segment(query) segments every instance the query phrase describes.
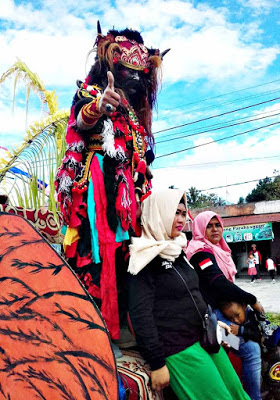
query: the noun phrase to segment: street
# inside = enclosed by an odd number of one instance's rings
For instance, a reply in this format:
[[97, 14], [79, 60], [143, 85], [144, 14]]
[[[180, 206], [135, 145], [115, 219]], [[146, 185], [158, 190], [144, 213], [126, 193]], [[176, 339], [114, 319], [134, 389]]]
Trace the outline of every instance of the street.
[[270, 278], [266, 277], [262, 281], [258, 281], [252, 284], [250, 282], [249, 277], [243, 277], [235, 280], [236, 285], [248, 292], [254, 294], [263, 306], [266, 312], [273, 312], [280, 313], [280, 278], [279, 274], [276, 278], [276, 282], [274, 285], [271, 281]]

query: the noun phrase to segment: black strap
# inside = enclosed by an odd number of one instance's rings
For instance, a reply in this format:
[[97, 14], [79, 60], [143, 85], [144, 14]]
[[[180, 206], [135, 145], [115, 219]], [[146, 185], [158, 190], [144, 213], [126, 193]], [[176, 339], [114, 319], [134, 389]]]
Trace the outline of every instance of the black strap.
[[173, 264], [173, 268], [180, 278], [184, 284], [188, 292], [189, 293], [192, 300], [201, 319], [204, 325], [204, 319], [201, 314], [198, 307], [196, 302], [187, 284], [185, 280], [178, 270], [176, 269], [174, 265]]

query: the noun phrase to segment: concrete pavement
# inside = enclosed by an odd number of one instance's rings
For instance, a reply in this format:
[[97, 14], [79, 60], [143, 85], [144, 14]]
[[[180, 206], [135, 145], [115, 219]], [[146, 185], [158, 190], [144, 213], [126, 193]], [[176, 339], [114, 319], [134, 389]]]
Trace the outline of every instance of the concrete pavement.
[[250, 278], [246, 277], [241, 277], [243, 278], [236, 279], [235, 284], [244, 290], [255, 295], [260, 302], [263, 306], [266, 312], [273, 312], [280, 313], [280, 275], [276, 275], [276, 284], [271, 283], [270, 278], [266, 277], [261, 280], [263, 281], [258, 281], [252, 284], [250, 282]]

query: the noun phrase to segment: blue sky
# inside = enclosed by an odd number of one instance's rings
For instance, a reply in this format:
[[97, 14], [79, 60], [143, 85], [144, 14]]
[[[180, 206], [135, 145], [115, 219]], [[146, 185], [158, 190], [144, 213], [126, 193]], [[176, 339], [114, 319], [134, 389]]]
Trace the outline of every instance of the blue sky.
[[[274, 169], [279, 170], [280, 148], [279, 122], [280, 104], [279, 45], [278, 40], [280, 5], [278, 0], [232, 0], [184, 1], [179, 0], [115, 1], [84, 1], [65, 0], [23, 1], [1, 0], [0, 15], [0, 76], [19, 58], [44, 81], [47, 89], [56, 90], [61, 108], [69, 109], [74, 92], [76, 79], [84, 79], [93, 59], [86, 59], [96, 37], [96, 23], [99, 18], [104, 33], [113, 27], [120, 29], [127, 27], [140, 30], [147, 46], [171, 50], [164, 58], [162, 88], [158, 97], [158, 108], [154, 115], [153, 129], [155, 133], [157, 158], [153, 165], [155, 189], [172, 185], [186, 189], [192, 186], [203, 190], [223, 186], [212, 190], [229, 202], [236, 202], [240, 196], [245, 196], [255, 186], [256, 182], [241, 185], [225, 186], [273, 175]], [[14, 117], [11, 113], [13, 80], [9, 80], [0, 90], [0, 146], [10, 147], [19, 143], [24, 135], [25, 119], [25, 92], [19, 88], [16, 98], [17, 102]], [[28, 122], [41, 118], [40, 104], [35, 95], [32, 95]], [[185, 126], [165, 131], [179, 125]]]

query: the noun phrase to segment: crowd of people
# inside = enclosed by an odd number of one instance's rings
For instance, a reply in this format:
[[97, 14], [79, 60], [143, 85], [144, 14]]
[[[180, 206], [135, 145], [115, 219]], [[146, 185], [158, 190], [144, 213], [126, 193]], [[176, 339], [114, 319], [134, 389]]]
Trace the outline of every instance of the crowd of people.
[[[138, 238], [133, 238], [130, 247], [129, 278], [129, 313], [141, 353], [151, 366], [151, 376], [153, 388], [159, 390], [170, 384], [178, 399], [230, 399], [249, 398], [255, 400], [261, 400], [261, 375], [262, 351], [276, 347], [279, 340], [279, 329], [275, 325], [268, 339], [262, 325], [270, 324], [265, 317], [263, 308], [255, 296], [241, 289], [234, 283], [236, 271], [229, 248], [223, 237], [223, 223], [220, 216], [211, 211], [205, 211], [198, 214], [192, 224], [192, 239], [188, 244], [182, 231], [186, 220], [187, 208], [184, 192], [173, 188], [152, 193], [143, 203], [141, 220], [142, 224], [142, 235]], [[203, 326], [200, 314], [205, 313], [207, 303], [211, 305], [217, 316], [219, 325], [229, 328], [229, 332], [239, 338], [239, 349], [229, 348], [240, 358], [242, 363], [242, 387], [223, 348], [216, 352], [206, 351], [200, 344]]]
[[[187, 214], [187, 205], [185, 193], [177, 188], [151, 192], [151, 172], [149, 166], [154, 158], [154, 140], [151, 129], [153, 107], [156, 101], [158, 74], [165, 52], [147, 48], [139, 32], [126, 29], [122, 31], [112, 30], [103, 36], [99, 22], [95, 45], [96, 59], [85, 81], [78, 81], [78, 88], [73, 100], [66, 138], [67, 146], [65, 157], [57, 173], [56, 186], [61, 207], [67, 225], [64, 246], [67, 259], [100, 308], [113, 342], [121, 347], [135, 345], [135, 340], [128, 327], [130, 318], [139, 351], [151, 367], [152, 389], [161, 390], [170, 384], [178, 399], [260, 400], [261, 352], [261, 336], [252, 334], [259, 326], [257, 318], [264, 310], [254, 295], [246, 292], [234, 284], [236, 269], [231, 257], [231, 252], [223, 237], [223, 223], [220, 216], [210, 211], [199, 213], [192, 223], [193, 239], [188, 243], [183, 231]], [[235, 351], [242, 361], [242, 385], [222, 345], [214, 353], [210, 352], [202, 346], [203, 318], [209, 304], [214, 309], [222, 329], [239, 337], [240, 341], [239, 349]], [[248, 269], [253, 281], [259, 278], [260, 253], [254, 247], [248, 259]], [[273, 262], [267, 260], [267, 269], [272, 272]], [[116, 356], [121, 354], [116, 347]]]
[[[252, 244], [251, 246], [252, 250], [249, 253], [247, 261], [248, 267], [248, 274], [251, 278], [251, 283], [255, 283], [257, 281], [262, 281], [262, 279], [260, 275], [260, 266], [262, 261], [262, 257], [260, 251], [256, 249], [258, 248], [256, 244]], [[266, 259], [265, 265], [267, 270], [268, 271], [271, 278], [271, 283], [276, 283], [275, 276], [277, 271], [276, 266], [276, 265], [273, 259], [272, 259], [269, 254]]]

